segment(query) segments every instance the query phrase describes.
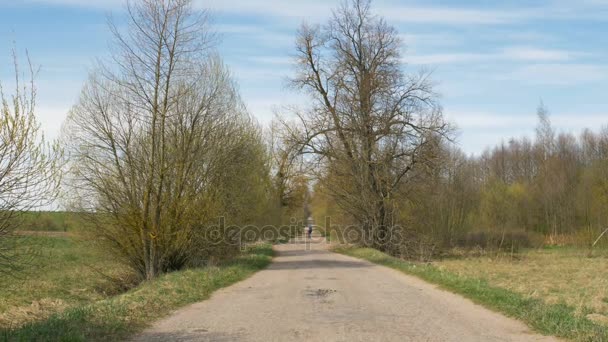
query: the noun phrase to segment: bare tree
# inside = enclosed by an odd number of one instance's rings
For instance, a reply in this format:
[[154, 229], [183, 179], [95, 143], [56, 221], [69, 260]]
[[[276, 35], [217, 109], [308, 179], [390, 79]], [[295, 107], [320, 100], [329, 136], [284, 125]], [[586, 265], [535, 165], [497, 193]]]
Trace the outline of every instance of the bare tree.
[[[94, 213], [95, 231], [110, 248], [145, 279], [150, 279], [163, 272], [200, 262], [198, 258], [219, 245], [206, 242], [207, 226], [215, 216], [237, 214], [244, 218], [245, 214], [242, 206], [252, 202], [248, 195], [258, 195], [251, 184], [258, 184], [264, 173], [264, 146], [255, 126], [242, 104], [231, 76], [213, 49], [214, 38], [208, 27], [206, 13], [193, 10], [189, 0], [141, 0], [127, 4], [129, 28], [125, 35], [113, 26], [115, 49], [110, 63], [105, 63], [84, 88], [79, 102], [70, 113], [66, 127], [71, 143], [73, 193], [79, 195], [81, 208]], [[253, 190], [243, 193], [243, 186], [248, 186]]]
[[0, 273], [9, 271], [16, 268], [14, 237], [9, 236], [20, 225], [23, 212], [50, 205], [56, 197], [60, 179], [58, 171], [60, 163], [61, 151], [56, 144], [50, 144], [45, 141], [35, 114], [36, 100], [36, 89], [34, 83], [35, 72], [29, 62], [29, 69], [31, 77], [30, 82], [25, 84], [21, 82], [16, 53], [14, 53], [15, 91], [9, 98], [0, 84], [0, 97], [1, 101], [0, 110]]
[[395, 204], [405, 194], [398, 192], [416, 164], [423, 163], [421, 151], [433, 136], [444, 136], [450, 129], [443, 121], [440, 107], [427, 72], [405, 73], [401, 54], [402, 44], [395, 29], [372, 13], [369, 0], [349, 0], [338, 7], [325, 27], [303, 25], [298, 33], [296, 56], [297, 73], [291, 85], [308, 93], [314, 103], [305, 113], [297, 113], [299, 127], [291, 130], [291, 143], [300, 146], [301, 153], [313, 156], [321, 172], [332, 174], [333, 185], [326, 187], [344, 210], [351, 214], [361, 225], [365, 233], [373, 237], [373, 244], [380, 248], [379, 242], [394, 222]]

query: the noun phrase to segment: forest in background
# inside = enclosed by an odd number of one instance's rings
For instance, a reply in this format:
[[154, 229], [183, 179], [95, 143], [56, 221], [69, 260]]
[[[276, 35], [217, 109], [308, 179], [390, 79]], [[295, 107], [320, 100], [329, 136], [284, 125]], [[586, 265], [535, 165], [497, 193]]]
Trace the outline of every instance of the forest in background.
[[[601, 239], [602, 234], [608, 227], [608, 127], [595, 132], [587, 128], [578, 135], [555, 131], [551, 124], [549, 111], [542, 102], [537, 109], [538, 124], [535, 137], [511, 138], [497, 146], [487, 148], [480, 156], [468, 156], [455, 144], [440, 140], [424, 152], [430, 154], [430, 163], [417, 170], [408, 183], [408, 198], [394, 204], [399, 210], [398, 223], [419, 237], [414, 245], [409, 245], [409, 252], [402, 246], [392, 246], [394, 254], [424, 259], [447, 253], [453, 248], [518, 250], [523, 247], [539, 247], [545, 245], [567, 245], [588, 248], [608, 245], [608, 239]], [[332, 180], [328, 178], [317, 183], [313, 200], [315, 216], [318, 222], [326, 222], [325, 217], [332, 217], [331, 222], [337, 227], [353, 224], [324, 192], [323, 184]]]

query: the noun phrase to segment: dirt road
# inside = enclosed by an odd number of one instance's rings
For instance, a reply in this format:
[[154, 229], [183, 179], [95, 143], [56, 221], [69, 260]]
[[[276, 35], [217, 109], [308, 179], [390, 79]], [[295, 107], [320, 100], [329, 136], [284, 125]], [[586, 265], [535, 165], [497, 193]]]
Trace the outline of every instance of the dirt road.
[[289, 244], [276, 247], [278, 255], [270, 267], [235, 285], [217, 292], [209, 300], [189, 306], [158, 322], [150, 329], [137, 337], [136, 341], [551, 341], [555, 339], [532, 334], [524, 324], [485, 309], [461, 297], [441, 290], [416, 278], [404, 275], [396, 271], [359, 260], [327, 251], [324, 243], [316, 244]]

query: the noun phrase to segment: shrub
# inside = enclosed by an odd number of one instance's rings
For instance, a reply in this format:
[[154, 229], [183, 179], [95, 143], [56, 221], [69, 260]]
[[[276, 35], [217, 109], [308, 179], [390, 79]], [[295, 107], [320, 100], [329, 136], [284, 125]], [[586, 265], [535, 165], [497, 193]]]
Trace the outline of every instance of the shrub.
[[534, 234], [524, 231], [519, 230], [513, 231], [485, 230], [487, 231], [475, 231], [467, 233], [456, 241], [456, 247], [471, 249], [476, 248], [481, 248], [485, 250], [501, 250], [517, 252], [522, 248], [538, 247], [540, 238]]

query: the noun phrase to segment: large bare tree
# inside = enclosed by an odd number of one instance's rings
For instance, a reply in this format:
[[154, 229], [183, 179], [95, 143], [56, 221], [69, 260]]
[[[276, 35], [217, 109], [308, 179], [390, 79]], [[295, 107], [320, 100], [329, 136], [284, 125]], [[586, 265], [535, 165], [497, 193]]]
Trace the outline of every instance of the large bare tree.
[[297, 113], [299, 126], [291, 130], [291, 141], [302, 153], [312, 155], [319, 164], [318, 171], [331, 174], [332, 183], [326, 186], [343, 209], [352, 215], [377, 247], [394, 222], [394, 204], [403, 194], [399, 192], [414, 167], [424, 161], [420, 152], [429, 141], [448, 132], [448, 127], [443, 121], [440, 107], [427, 72], [405, 73], [401, 52], [403, 47], [396, 30], [371, 12], [370, 0], [348, 0], [335, 10], [329, 22], [323, 26], [303, 25], [298, 33], [296, 56], [297, 73], [291, 85], [308, 93], [313, 102], [306, 111]]
[[125, 34], [112, 25], [115, 44], [111, 61], [103, 64], [84, 87], [80, 100], [70, 113], [66, 127], [71, 142], [72, 164], [71, 183], [82, 209], [95, 213], [96, 233], [143, 278], [150, 279], [161, 273], [192, 263], [211, 246], [204, 243], [206, 225], [216, 216], [237, 213], [243, 218], [246, 209], [243, 205], [253, 202], [245, 196], [259, 194], [252, 188], [265, 172], [262, 140], [241, 102], [233, 80], [214, 50], [214, 36], [209, 29], [206, 14], [193, 9], [189, 0], [140, 0], [127, 3], [129, 27]]

